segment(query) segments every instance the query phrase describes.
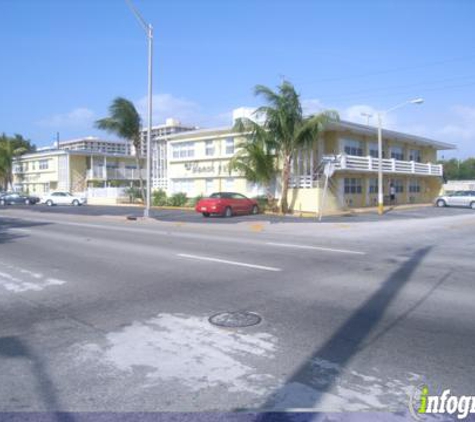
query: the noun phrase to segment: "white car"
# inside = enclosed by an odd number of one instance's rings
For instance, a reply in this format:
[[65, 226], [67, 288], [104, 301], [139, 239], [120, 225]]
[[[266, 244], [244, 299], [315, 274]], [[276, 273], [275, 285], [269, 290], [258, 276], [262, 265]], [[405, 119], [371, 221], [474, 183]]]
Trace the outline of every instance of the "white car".
[[441, 207], [450, 206], [465, 207], [469, 207], [475, 210], [475, 191], [458, 191], [442, 196], [438, 197], [435, 202], [436, 206]]
[[68, 192], [61, 192], [57, 191], [45, 196], [41, 199], [41, 203], [45, 204], [49, 206], [58, 205], [70, 205], [77, 206], [82, 205], [86, 203], [86, 198], [78, 196], [73, 195]]

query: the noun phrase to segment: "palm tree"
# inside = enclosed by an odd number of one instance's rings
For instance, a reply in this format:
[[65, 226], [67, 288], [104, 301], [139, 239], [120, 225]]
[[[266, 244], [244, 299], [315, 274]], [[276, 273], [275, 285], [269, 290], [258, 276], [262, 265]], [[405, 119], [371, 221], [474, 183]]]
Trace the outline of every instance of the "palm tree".
[[27, 152], [34, 150], [34, 146], [30, 144], [30, 141], [25, 139], [20, 135], [14, 135], [14, 137], [9, 137], [4, 134], [0, 135], [0, 178], [3, 182], [3, 189], [8, 190], [12, 185], [13, 177], [12, 173], [13, 167], [13, 162], [15, 158]]
[[271, 185], [275, 178], [276, 173], [275, 154], [272, 153], [273, 149], [273, 143], [268, 133], [259, 125], [250, 119], [243, 118], [237, 120], [233, 130], [244, 134], [245, 139], [237, 145], [237, 151], [229, 163], [229, 171], [237, 171], [245, 177], [248, 181], [265, 187], [268, 204], [272, 207], [274, 200], [274, 196], [271, 190]]
[[97, 128], [102, 129], [115, 134], [123, 139], [132, 142], [135, 152], [136, 162], [139, 174], [140, 191], [144, 200], [145, 196], [144, 185], [141, 170], [141, 163], [140, 159], [141, 151], [141, 120], [140, 116], [132, 102], [122, 97], [116, 97], [109, 108], [110, 116], [99, 120], [95, 124]]
[[300, 148], [308, 148], [323, 130], [326, 123], [332, 120], [339, 120], [338, 114], [333, 111], [326, 111], [313, 116], [304, 117], [299, 95], [297, 94], [293, 85], [284, 80], [276, 93], [266, 86], [260, 85], [255, 86], [255, 95], [263, 96], [268, 104], [257, 109], [256, 114], [264, 116], [265, 120], [263, 127], [268, 133], [274, 144], [275, 152], [282, 167], [281, 176], [282, 191], [281, 196], [281, 213], [288, 213], [288, 202], [287, 198], [292, 159]]

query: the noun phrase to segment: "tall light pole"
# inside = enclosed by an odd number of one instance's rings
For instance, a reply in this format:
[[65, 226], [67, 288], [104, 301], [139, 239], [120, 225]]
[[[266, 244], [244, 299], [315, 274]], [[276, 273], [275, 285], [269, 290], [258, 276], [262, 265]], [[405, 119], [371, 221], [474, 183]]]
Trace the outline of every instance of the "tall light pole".
[[377, 116], [378, 118], [378, 176], [378, 214], [383, 216], [384, 210], [384, 200], [383, 187], [382, 154], [382, 115], [385, 115], [390, 112], [409, 104], [421, 104], [425, 101], [421, 98], [410, 100], [403, 103], [397, 105], [387, 110], [382, 112], [378, 112]]
[[148, 40], [148, 124], [147, 135], [146, 168], [147, 175], [146, 176], [146, 206], [144, 210], [144, 218], [148, 218], [150, 216], [151, 196], [151, 139], [152, 117], [152, 70], [153, 48], [153, 28], [151, 24], [146, 22], [134, 6], [130, 0], [126, 0], [127, 3], [145, 32]]

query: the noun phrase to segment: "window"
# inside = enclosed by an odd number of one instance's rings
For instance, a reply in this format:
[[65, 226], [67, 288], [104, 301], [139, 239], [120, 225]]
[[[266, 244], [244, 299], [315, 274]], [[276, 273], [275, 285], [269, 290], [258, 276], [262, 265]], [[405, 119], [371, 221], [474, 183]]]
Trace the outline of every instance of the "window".
[[226, 155], [229, 155], [234, 154], [234, 138], [227, 138], [226, 141], [225, 151]]
[[32, 161], [34, 162], [31, 162], [32, 168], [32, 170], [36, 170], [36, 161]]
[[421, 156], [421, 151], [416, 149], [410, 149], [409, 152], [409, 161], [421, 162], [422, 161]]
[[173, 187], [173, 192], [176, 193], [182, 192], [186, 194], [188, 196], [192, 195], [194, 190], [194, 179], [176, 179], [172, 181]]
[[396, 194], [397, 193], [403, 193], [404, 191], [404, 186], [403, 181], [399, 179], [396, 179], [392, 181], [393, 186], [394, 186]]
[[369, 193], [372, 194], [378, 193], [378, 179], [376, 178], [372, 178], [370, 179], [369, 180]]
[[393, 145], [390, 149], [391, 153], [391, 158], [398, 160], [404, 160], [404, 151], [402, 147], [394, 146]]
[[411, 179], [409, 182], [409, 192], [412, 193], [419, 193], [421, 192], [421, 188], [420, 183], [418, 179]]
[[345, 178], [344, 181], [344, 190], [345, 194], [361, 194], [362, 192], [362, 183], [361, 179], [357, 178]]
[[213, 156], [215, 153], [214, 141], [212, 140], [208, 140], [210, 141], [206, 141], [205, 150], [205, 155], [208, 156]]
[[225, 178], [224, 189], [227, 190], [233, 190], [234, 186], [234, 179], [232, 178], [227, 178], [226, 180]]
[[172, 157], [175, 158], [179, 158], [194, 157], [194, 142], [182, 142], [184, 143], [180, 143], [174, 144], [172, 146]]
[[214, 180], [212, 179], [206, 179], [205, 184], [205, 192], [208, 194], [212, 192], [213, 190], [214, 184]]
[[45, 159], [44, 160], [40, 160], [39, 163], [39, 169], [41, 170], [45, 170], [49, 168], [49, 160]]
[[344, 139], [343, 142], [344, 148], [344, 152], [349, 155], [358, 156], [363, 156], [363, 147], [362, 142], [355, 140], [348, 139]]
[[378, 153], [379, 149], [378, 148], [378, 144], [376, 143], [369, 143], [369, 155], [374, 158], [378, 158], [379, 157]]

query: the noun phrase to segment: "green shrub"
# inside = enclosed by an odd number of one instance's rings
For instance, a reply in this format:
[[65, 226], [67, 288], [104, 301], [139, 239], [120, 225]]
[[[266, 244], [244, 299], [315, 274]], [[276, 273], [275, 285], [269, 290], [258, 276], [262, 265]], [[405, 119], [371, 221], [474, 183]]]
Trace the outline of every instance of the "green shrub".
[[190, 207], [195, 207], [198, 201], [202, 199], [203, 197], [203, 195], [199, 195], [193, 198], [188, 199], [188, 200], [186, 205]]
[[155, 191], [154, 191], [152, 195], [152, 202], [154, 206], [163, 206], [167, 205], [167, 201], [168, 201], [166, 192], [164, 190], [160, 189]]
[[142, 196], [141, 193], [140, 189], [135, 187], [130, 187], [126, 189], [126, 193], [129, 197], [130, 202], [132, 203], [137, 199], [141, 199]]
[[172, 195], [167, 201], [168, 205], [172, 206], [181, 207], [185, 206], [187, 202], [187, 198], [186, 193], [180, 192]]

